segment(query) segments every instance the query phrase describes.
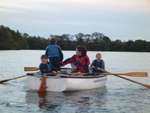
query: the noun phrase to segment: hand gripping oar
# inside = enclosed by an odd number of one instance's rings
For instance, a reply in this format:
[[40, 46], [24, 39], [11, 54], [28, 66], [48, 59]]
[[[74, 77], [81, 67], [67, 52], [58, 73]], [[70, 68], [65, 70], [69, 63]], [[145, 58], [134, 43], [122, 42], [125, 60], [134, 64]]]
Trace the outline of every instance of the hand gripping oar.
[[22, 75], [24, 76], [20, 76], [8, 79], [2, 80], [1, 79], [0, 84], [2, 84], [9, 81], [14, 80], [28, 76], [26, 75]]

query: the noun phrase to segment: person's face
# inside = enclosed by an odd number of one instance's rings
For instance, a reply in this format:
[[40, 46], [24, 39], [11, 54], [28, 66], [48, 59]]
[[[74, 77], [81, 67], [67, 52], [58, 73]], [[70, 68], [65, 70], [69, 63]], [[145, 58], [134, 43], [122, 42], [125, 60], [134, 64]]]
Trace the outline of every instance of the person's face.
[[80, 57], [81, 53], [81, 52], [76, 49], [76, 55], [79, 55]]
[[41, 58], [41, 62], [44, 64], [47, 64], [48, 63], [48, 59], [44, 58], [42, 60]]
[[101, 59], [101, 54], [97, 54], [96, 57], [97, 59]]

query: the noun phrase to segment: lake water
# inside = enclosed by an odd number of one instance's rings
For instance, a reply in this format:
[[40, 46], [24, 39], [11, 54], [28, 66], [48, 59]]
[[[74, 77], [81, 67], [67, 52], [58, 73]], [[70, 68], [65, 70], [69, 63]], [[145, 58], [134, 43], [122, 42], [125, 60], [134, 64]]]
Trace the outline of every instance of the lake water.
[[[46, 97], [40, 98], [36, 92], [26, 92], [24, 88], [24, 82], [25, 78], [20, 79], [8, 82], [9, 83], [0, 86], [0, 113], [85, 113], [127, 113], [150, 113], [150, 90], [146, 89], [143, 87], [119, 78], [113, 76], [109, 76], [107, 82], [106, 87], [92, 90], [68, 93], [59, 93], [49, 92]], [[45, 51], [19, 50], [17, 51], [0, 51], [0, 80], [5, 79], [13, 77], [18, 76], [24, 75], [23, 67], [28, 66], [38, 66], [40, 62], [40, 57]], [[150, 53], [140, 53], [118, 52], [102, 52], [103, 58], [105, 61], [107, 70], [114, 72], [142, 71], [146, 71], [150, 73]], [[144, 83], [150, 83], [150, 78], [130, 78]], [[69, 57], [75, 53], [74, 51], [64, 51], [65, 58]], [[95, 58], [96, 52], [88, 52], [91, 61]]]

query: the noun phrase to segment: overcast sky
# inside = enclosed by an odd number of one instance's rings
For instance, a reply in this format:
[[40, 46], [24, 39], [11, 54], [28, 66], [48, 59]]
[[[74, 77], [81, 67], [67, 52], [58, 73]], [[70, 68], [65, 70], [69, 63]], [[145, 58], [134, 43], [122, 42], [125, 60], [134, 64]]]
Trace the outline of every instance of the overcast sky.
[[13, 29], [28, 33], [31, 35], [38, 35], [42, 36], [47, 37], [51, 34], [62, 34], [67, 33], [74, 34], [80, 32], [86, 33], [99, 32], [103, 33], [108, 36], [112, 39], [119, 39], [123, 40], [134, 39], [143, 39], [150, 40], [150, 0], [0, 0], [0, 24], [5, 25]]

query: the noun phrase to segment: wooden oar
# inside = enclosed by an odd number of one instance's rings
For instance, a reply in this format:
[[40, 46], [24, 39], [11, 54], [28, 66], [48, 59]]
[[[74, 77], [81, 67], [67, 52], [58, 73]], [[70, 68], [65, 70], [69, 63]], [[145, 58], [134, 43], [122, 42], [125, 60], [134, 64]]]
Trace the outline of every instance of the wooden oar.
[[125, 73], [111, 73], [114, 74], [121, 75], [133, 77], [148, 77], [148, 73], [146, 72], [129, 72]]
[[[40, 69], [37, 67], [24, 67], [24, 71], [38, 71]], [[59, 68], [62, 69], [72, 69], [70, 68]]]
[[[114, 74], [126, 76], [135, 77], [147, 77], [148, 75], [148, 73], [146, 72], [129, 72], [127, 73], [112, 73]], [[24, 67], [24, 71], [38, 71], [39, 69], [40, 68], [34, 67]], [[79, 75], [83, 74], [82, 75], [88, 74], [86, 73], [74, 73], [74, 74]], [[63, 69], [71, 69], [69, 68], [60, 68]]]
[[[116, 74], [112, 74], [113, 75], [129, 81], [133, 83], [135, 83], [143, 86], [149, 89], [150, 89], [150, 85], [149, 84], [144, 84], [144, 83], [138, 82], [130, 79]], [[111, 73], [110, 73], [111, 74]]]
[[38, 71], [39, 69], [40, 68], [34, 67], [24, 67], [24, 71]]
[[14, 80], [25, 77], [28, 75], [24, 75], [22, 76], [16, 77], [8, 79], [2, 80], [1, 79], [0, 84], [2, 84], [9, 81]]
[[111, 75], [113, 75], [120, 78], [130, 81], [130, 82], [138, 84], [143, 86], [149, 89], [150, 89], [150, 85], [148, 84], [146, 84], [132, 80], [128, 78], [121, 76], [118, 74], [109, 72], [105, 70], [102, 70], [105, 72]]

